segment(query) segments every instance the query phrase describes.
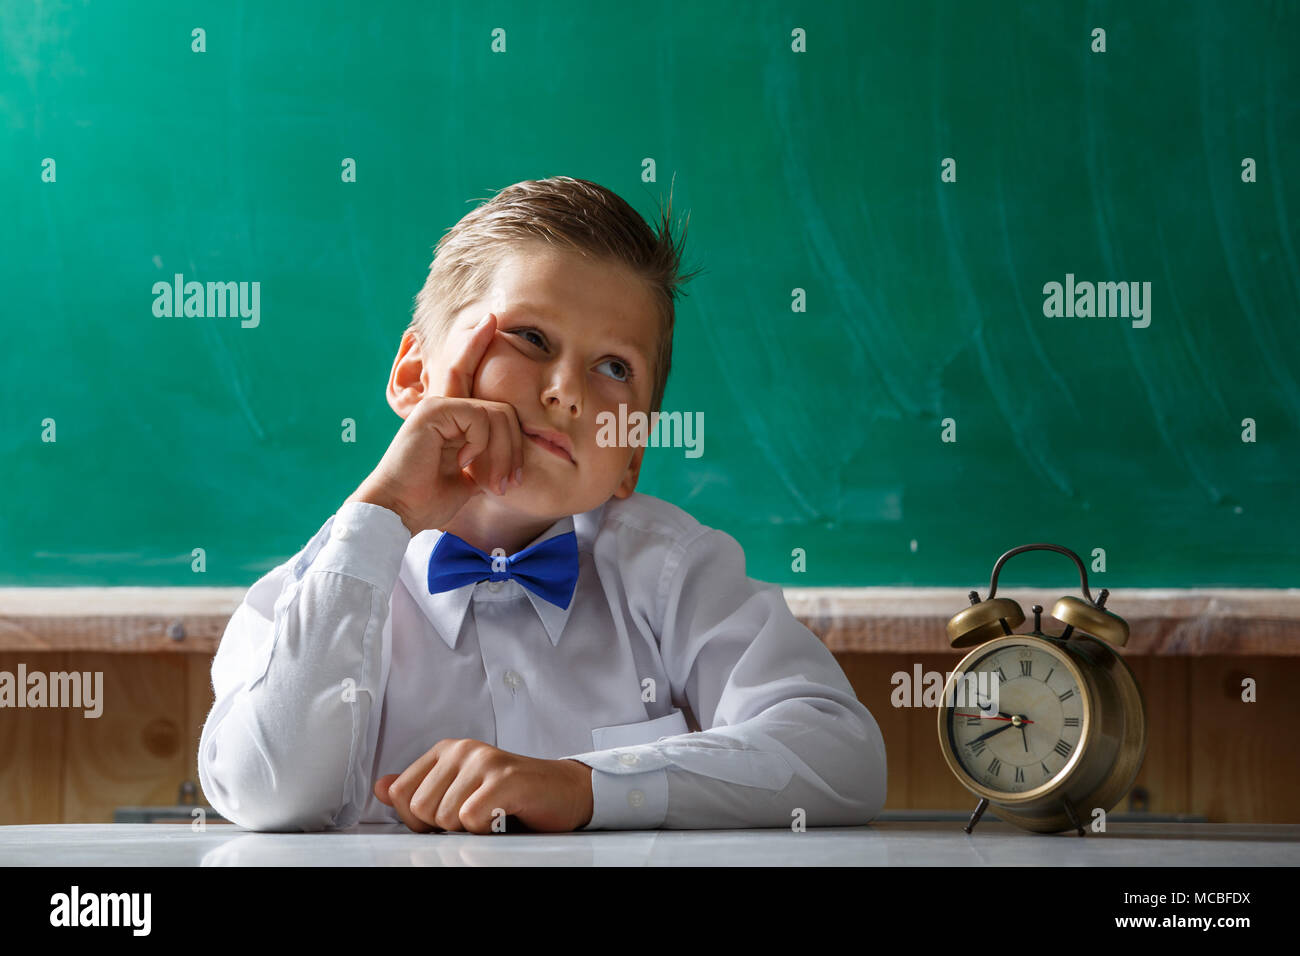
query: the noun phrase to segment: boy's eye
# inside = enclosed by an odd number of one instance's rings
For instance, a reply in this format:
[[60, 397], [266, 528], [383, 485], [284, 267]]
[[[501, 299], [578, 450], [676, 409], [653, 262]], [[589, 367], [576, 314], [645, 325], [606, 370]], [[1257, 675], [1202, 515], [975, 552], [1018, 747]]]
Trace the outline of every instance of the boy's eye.
[[[600, 365], [614, 365], [616, 369], [612, 376], [615, 381], [626, 382], [631, 380], [632, 372], [629, 366], [620, 359], [607, 359]], [[544, 349], [546, 348], [545, 339], [539, 332], [530, 328], [509, 329], [510, 334], [514, 334], [524, 338], [532, 344]], [[534, 336], [538, 341], [534, 342], [528, 336]]]
[[630, 371], [626, 365], [621, 360], [615, 359], [608, 359], [601, 363], [601, 365], [612, 365], [617, 367], [620, 371], [615, 373], [615, 381], [625, 382], [630, 379]]
[[536, 337], [539, 341], [534, 343], [544, 348], [544, 340], [536, 330], [524, 328], [526, 329], [519, 329], [511, 330], [511, 333], [523, 337], [531, 335]]

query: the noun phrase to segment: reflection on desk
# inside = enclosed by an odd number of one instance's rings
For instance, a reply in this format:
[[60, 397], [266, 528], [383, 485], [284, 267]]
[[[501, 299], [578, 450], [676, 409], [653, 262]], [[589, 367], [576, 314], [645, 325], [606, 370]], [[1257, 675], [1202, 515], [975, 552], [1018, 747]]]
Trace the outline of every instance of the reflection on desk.
[[11, 866], [592, 866], [1288, 866], [1300, 865], [1300, 825], [1248, 825], [1180, 823], [1112, 823], [1105, 833], [1032, 834], [1001, 822], [984, 821], [968, 836], [959, 823], [891, 821], [860, 827], [810, 829], [605, 831], [541, 834], [412, 833], [402, 824], [361, 824], [348, 829], [315, 833], [257, 833], [231, 825], [214, 825], [196, 833], [187, 825], [139, 824], [79, 824], [0, 827], [0, 861]]

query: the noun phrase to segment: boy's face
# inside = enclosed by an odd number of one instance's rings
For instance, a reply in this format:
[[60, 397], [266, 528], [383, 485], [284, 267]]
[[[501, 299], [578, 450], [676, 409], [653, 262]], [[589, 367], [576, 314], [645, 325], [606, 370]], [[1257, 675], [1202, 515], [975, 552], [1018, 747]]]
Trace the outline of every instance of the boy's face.
[[[497, 330], [474, 375], [472, 398], [511, 404], [523, 431], [523, 485], [508, 484], [504, 497], [485, 492], [466, 504], [481, 520], [550, 521], [593, 509], [614, 496], [625, 498], [635, 490], [644, 448], [598, 445], [598, 416], [609, 411], [617, 423], [620, 403], [628, 410], [648, 412], [653, 386], [653, 360], [659, 340], [659, 321], [648, 287], [624, 267], [529, 242], [501, 261], [488, 296], [459, 312], [438, 352], [420, 367], [420, 396], [407, 389], [396, 395], [390, 382], [389, 403], [405, 418], [418, 398], [443, 381], [467, 330], [490, 311], [497, 317]], [[555, 431], [570, 439], [573, 461], [555, 453], [527, 436], [526, 432]]]

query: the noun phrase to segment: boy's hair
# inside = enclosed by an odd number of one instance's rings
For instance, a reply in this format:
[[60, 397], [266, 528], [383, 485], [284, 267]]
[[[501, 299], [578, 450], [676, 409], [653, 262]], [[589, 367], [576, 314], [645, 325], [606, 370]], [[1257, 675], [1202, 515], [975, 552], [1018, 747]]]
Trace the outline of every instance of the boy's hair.
[[654, 380], [650, 411], [660, 411], [670, 369], [676, 297], [680, 294], [679, 286], [702, 270], [679, 277], [680, 254], [686, 233], [675, 247], [671, 233], [671, 192], [657, 235], [642, 217], [618, 195], [594, 182], [564, 176], [523, 181], [507, 187], [463, 217], [437, 243], [427, 279], [415, 299], [415, 309], [408, 330], [414, 332], [422, 348], [440, 346], [455, 315], [471, 303], [489, 294], [499, 262], [521, 241], [541, 241], [555, 247], [623, 265], [647, 283], [657, 307], [661, 327], [657, 355], [652, 356]]

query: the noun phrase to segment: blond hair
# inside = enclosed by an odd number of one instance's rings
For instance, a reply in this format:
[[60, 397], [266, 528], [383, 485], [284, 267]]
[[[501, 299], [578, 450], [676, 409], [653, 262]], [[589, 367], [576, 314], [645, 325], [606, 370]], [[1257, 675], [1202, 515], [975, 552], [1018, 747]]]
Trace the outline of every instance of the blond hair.
[[437, 243], [428, 275], [417, 297], [409, 330], [414, 332], [421, 346], [439, 347], [457, 313], [489, 293], [498, 265], [517, 243], [539, 240], [557, 248], [623, 265], [647, 284], [657, 309], [660, 326], [657, 354], [652, 356], [654, 383], [649, 411], [660, 411], [670, 369], [676, 298], [681, 293], [679, 287], [702, 269], [679, 277], [680, 255], [685, 236], [675, 246], [671, 232], [671, 188], [666, 212], [662, 210], [658, 233], [652, 231], [643, 218], [619, 196], [594, 182], [562, 176], [521, 182], [508, 186], [461, 218]]

